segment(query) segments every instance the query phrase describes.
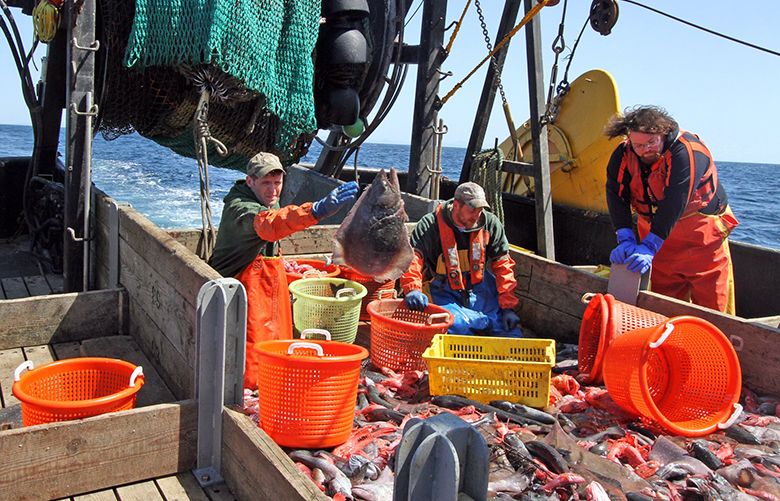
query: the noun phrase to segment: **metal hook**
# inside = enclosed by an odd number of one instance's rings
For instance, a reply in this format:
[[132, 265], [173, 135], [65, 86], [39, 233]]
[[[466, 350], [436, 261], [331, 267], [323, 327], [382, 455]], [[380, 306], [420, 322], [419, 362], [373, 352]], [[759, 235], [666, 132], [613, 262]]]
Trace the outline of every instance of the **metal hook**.
[[100, 44], [99, 40], [95, 40], [88, 46], [82, 46], [78, 44], [78, 40], [74, 37], [71, 41], [73, 47], [81, 50], [95, 52], [99, 50]]

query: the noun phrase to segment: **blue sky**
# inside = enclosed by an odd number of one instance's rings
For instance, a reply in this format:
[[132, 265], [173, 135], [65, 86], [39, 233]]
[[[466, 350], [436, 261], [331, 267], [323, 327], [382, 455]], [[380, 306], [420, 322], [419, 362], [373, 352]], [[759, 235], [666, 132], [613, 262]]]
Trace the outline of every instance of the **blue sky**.
[[[663, 106], [675, 117], [683, 128], [699, 134], [718, 160], [780, 164], [777, 142], [780, 100], [777, 96], [780, 78], [780, 57], [751, 49], [695, 29], [623, 1], [619, 1], [620, 13], [617, 24], [609, 36], [603, 37], [588, 27], [577, 49], [568, 81], [593, 68], [607, 69], [617, 81], [622, 107], [637, 104], [655, 104]], [[777, 0], [755, 0], [744, 5], [726, 0], [641, 0], [645, 4], [706, 27], [780, 52], [780, 37], [777, 32], [780, 16]], [[467, 144], [486, 69], [486, 65], [445, 105], [440, 114], [450, 129], [444, 140], [444, 146], [463, 146]], [[455, 74], [441, 83], [441, 96], [445, 93], [485, 56], [486, 50], [473, 1], [451, 55], [441, 68]], [[524, 36], [521, 31], [513, 41], [506, 62], [503, 81], [515, 121], [518, 125], [528, 118], [528, 102]], [[415, 71], [411, 68], [403, 91], [394, 109], [369, 141], [399, 144], [408, 144], [413, 102]], [[29, 124], [29, 117], [21, 98], [20, 87], [7, 45], [3, 43], [0, 49], [0, 65], [5, 76], [0, 82], [3, 104], [0, 108], [0, 123]], [[542, 11], [544, 70], [548, 80], [553, 57], [550, 47], [557, 32], [563, 6], [562, 2]], [[587, 15], [591, 2], [587, 0], [569, 0], [564, 38], [570, 49]], [[494, 39], [503, 3], [496, 0], [482, 0], [490, 37]], [[507, 135], [498, 98], [486, 138], [488, 144]], [[29, 18], [16, 9], [12, 10], [27, 45], [32, 38]], [[413, 44], [418, 40], [421, 9], [407, 27], [406, 41]], [[448, 20], [458, 19], [466, 0], [453, 0], [448, 3]], [[45, 50], [38, 49], [36, 60], [45, 54]], [[560, 77], [566, 61], [561, 61]], [[421, 1], [415, 0], [412, 9]]]

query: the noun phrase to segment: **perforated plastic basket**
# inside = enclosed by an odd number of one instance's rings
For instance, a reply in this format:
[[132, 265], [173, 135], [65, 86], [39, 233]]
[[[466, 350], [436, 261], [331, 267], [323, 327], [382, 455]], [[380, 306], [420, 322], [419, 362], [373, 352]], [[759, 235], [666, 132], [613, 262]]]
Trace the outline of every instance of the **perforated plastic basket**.
[[356, 345], [324, 340], [280, 340], [260, 342], [256, 346], [261, 358], [259, 373], [259, 391], [260, 425], [277, 444], [288, 447], [303, 448], [323, 448], [336, 446], [345, 442], [351, 434], [361, 361], [369, 355], [366, 349]]
[[306, 329], [325, 329], [330, 332], [334, 341], [350, 343], [354, 342], [357, 332], [361, 303], [362, 299], [367, 292], [364, 286], [354, 281], [336, 278], [305, 278], [289, 284], [289, 290], [292, 295], [293, 307], [293, 323], [296, 331], [300, 332]]
[[555, 365], [555, 341], [547, 339], [526, 339], [448, 335], [435, 335], [431, 347], [425, 350], [423, 357], [428, 366], [429, 373], [430, 393], [434, 395], [457, 394], [485, 403], [495, 399], [506, 400], [535, 407], [545, 407], [549, 401], [551, 368]]
[[724, 334], [716, 327], [703, 319], [687, 316], [673, 317], [657, 326], [638, 329], [627, 332], [612, 342], [605, 355], [603, 371], [606, 387], [613, 400], [628, 412], [654, 420], [669, 431], [677, 435], [690, 436], [706, 435], [720, 428], [727, 428], [742, 410], [738, 405], [741, 387], [741, 369], [735, 350]]
[[83, 418], [115, 411], [131, 409], [135, 406], [136, 395], [144, 383], [143, 371], [141, 367], [119, 359], [92, 357], [81, 357], [57, 361], [34, 368], [31, 360], [21, 364], [15, 371], [12, 392], [21, 401], [22, 421], [25, 426]]
[[371, 277], [359, 273], [353, 269], [345, 265], [341, 265], [341, 271], [339, 278], [356, 281], [366, 287], [367, 293], [363, 299], [361, 305], [360, 320], [365, 321], [369, 320], [370, 316], [367, 310], [368, 304], [372, 301], [379, 299], [379, 295], [382, 291], [395, 290], [396, 280], [391, 280], [383, 282], [377, 282]]
[[588, 384], [599, 384], [603, 381], [602, 372], [602, 364], [604, 355], [608, 347], [613, 340], [627, 332], [635, 329], [655, 326], [667, 320], [666, 316], [616, 300], [611, 294], [589, 293], [582, 296], [582, 301], [588, 304], [583, 316], [579, 335], [578, 352], [578, 370], [583, 376], [583, 381]]
[[[388, 367], [394, 371], [425, 370], [426, 366], [421, 354], [430, 346], [434, 335], [446, 333], [454, 320], [453, 315], [442, 307], [430, 304], [422, 311], [410, 310], [405, 304], [403, 299], [377, 299], [368, 304], [368, 311], [371, 321], [370, 333], [371, 337], [370, 348], [371, 361], [377, 367]], [[383, 297], [389, 293], [394, 297], [395, 290], [382, 292]]]

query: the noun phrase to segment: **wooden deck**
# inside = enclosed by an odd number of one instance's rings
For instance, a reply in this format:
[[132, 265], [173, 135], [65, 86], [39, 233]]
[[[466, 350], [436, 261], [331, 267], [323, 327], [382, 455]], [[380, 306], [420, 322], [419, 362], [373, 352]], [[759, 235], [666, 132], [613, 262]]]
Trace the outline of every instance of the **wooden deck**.
[[[27, 346], [0, 350], [0, 430], [16, 429], [21, 427], [20, 402], [12, 395], [13, 371], [24, 361], [31, 360], [36, 367], [52, 361], [81, 356], [114, 357], [129, 361], [144, 368], [145, 383], [137, 398], [136, 407], [175, 402], [175, 397], [132, 337], [125, 335], [112, 335], [76, 341]], [[62, 499], [100, 501], [199, 500], [226, 501], [236, 499], [223, 483], [204, 490], [190, 471], [119, 486]], [[26, 243], [23, 238], [11, 242], [5, 241], [0, 243], [0, 300], [13, 300], [62, 293], [63, 289], [62, 275], [47, 273], [45, 267], [38, 264], [33, 256], [25, 250]], [[39, 499], [33, 491], [29, 499]], [[0, 321], [6, 322], [14, 320], [5, 318]], [[20, 273], [31, 273], [27, 275], [15, 276]]]

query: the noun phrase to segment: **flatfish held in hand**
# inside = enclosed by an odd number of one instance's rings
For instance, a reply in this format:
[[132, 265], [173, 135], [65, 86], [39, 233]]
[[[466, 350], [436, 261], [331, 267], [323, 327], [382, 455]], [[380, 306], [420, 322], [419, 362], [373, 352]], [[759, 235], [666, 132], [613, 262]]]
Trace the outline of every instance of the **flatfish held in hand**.
[[363, 192], [336, 232], [333, 262], [337, 264], [346, 264], [358, 272], [380, 282], [397, 279], [408, 269], [413, 257], [413, 253], [405, 224], [408, 219], [402, 198], [396, 171], [391, 168], [389, 176], [382, 169], [367, 190]]

